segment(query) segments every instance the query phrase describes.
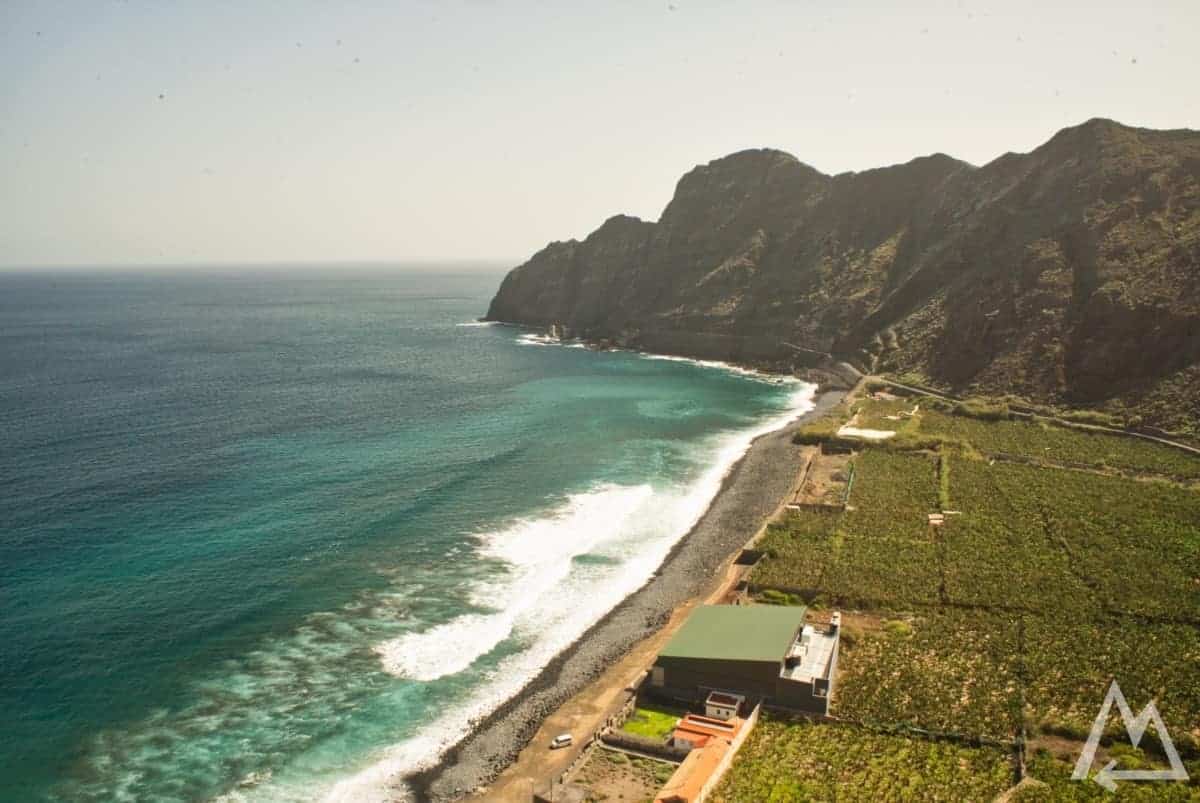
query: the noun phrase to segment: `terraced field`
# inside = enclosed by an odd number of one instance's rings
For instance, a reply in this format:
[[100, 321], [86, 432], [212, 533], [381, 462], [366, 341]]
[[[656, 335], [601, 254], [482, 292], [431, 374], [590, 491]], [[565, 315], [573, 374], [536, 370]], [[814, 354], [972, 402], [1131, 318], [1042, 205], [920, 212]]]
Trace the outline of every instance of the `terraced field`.
[[914, 602], [935, 604], [939, 601], [936, 547], [928, 532], [926, 516], [936, 503], [936, 462], [928, 455], [872, 450], [857, 457], [851, 508], [839, 515], [801, 510], [772, 527], [761, 546], [769, 555], [754, 572], [753, 582], [840, 604], [870, 607], [904, 606]]
[[[833, 798], [801, 750], [823, 751], [840, 740], [871, 740], [880, 726], [908, 726], [998, 740], [1046, 734], [1067, 743], [1085, 737], [1109, 683], [1116, 677], [1136, 711], [1154, 699], [1187, 761], [1200, 761], [1200, 488], [1200, 460], [1153, 443], [1017, 421], [968, 418], [924, 408], [903, 439], [862, 448], [855, 458], [856, 476], [847, 511], [840, 514], [799, 513], [773, 526], [762, 543], [766, 555], [749, 578], [755, 587], [784, 589], [808, 602], [864, 611], [866, 616], [848, 616], [833, 713], [848, 723], [838, 727], [774, 723], [755, 736], [755, 749], [738, 761], [722, 789], [726, 800], [800, 800]], [[1017, 800], [1100, 800], [1100, 787], [1064, 780], [1061, 761], [1044, 755], [1030, 763], [1030, 775], [1044, 775], [1048, 786], [1022, 788]], [[1156, 797], [1131, 785], [1117, 799], [1199, 800], [1200, 788], [1193, 784], [1158, 788]], [[867, 771], [868, 798], [908, 799]], [[853, 759], [819, 765], [840, 777], [858, 778]], [[927, 513], [949, 507], [955, 510], [938, 529], [928, 526]], [[893, 414], [890, 401], [862, 408], [874, 420]], [[920, 795], [933, 800], [957, 782], [948, 782]], [[767, 786], [750, 787], [761, 776]]]
[[1021, 485], [1023, 480], [1057, 479], [1060, 472], [998, 463], [991, 465], [979, 460], [950, 458], [950, 490], [954, 505], [962, 514], [950, 517], [938, 535], [947, 603], [1003, 610], [1041, 611], [1048, 606], [1062, 612], [1096, 608], [1096, 599], [1090, 588], [1075, 573], [1070, 554], [1055, 533], [1047, 530], [1041, 498], [1042, 487]]
[[1011, 757], [1003, 750], [970, 748], [950, 743], [873, 733], [865, 729], [807, 723], [791, 724], [764, 718], [746, 741], [731, 768], [709, 799], [721, 803], [782, 803], [786, 801], [913, 801], [989, 801], [1012, 783]]
[[[1200, 787], [1175, 783], [1122, 783], [1114, 795], [1093, 783], [1082, 783], [1070, 780], [1075, 758], [1060, 759], [1044, 751], [1038, 751], [1031, 756], [1028, 765], [1028, 774], [1039, 782], [1020, 789], [1011, 799], [1012, 803], [1090, 803], [1103, 801], [1121, 803], [1195, 803], [1200, 800]], [[1126, 750], [1119, 753], [1114, 752], [1112, 758], [1119, 759], [1121, 768], [1161, 768], [1161, 764], [1153, 761], [1137, 750]], [[1200, 772], [1200, 762], [1192, 762], [1188, 774], [1194, 779]]]
[[1111, 679], [1116, 678], [1135, 712], [1154, 699], [1178, 747], [1185, 752], [1196, 753], [1200, 729], [1200, 629], [1190, 625], [1151, 623], [1134, 617], [1098, 616], [1082, 619], [1048, 616], [1023, 616], [1024, 638], [1026, 717], [1031, 732], [1063, 730], [1079, 738], [1086, 738]]
[[843, 644], [834, 711], [840, 717], [873, 725], [903, 724], [937, 731], [1010, 740], [1020, 727], [1019, 624], [1013, 617], [1001, 614], [935, 608], [926, 613], [892, 620], [894, 625], [866, 632], [852, 645]]
[[919, 432], [968, 442], [986, 455], [1005, 454], [1063, 463], [1112, 468], [1135, 473], [1148, 473], [1193, 480], [1200, 479], [1200, 459], [1182, 451], [1144, 440], [1097, 432], [1090, 432], [1043, 423], [1019, 420], [1003, 421], [985, 421], [922, 407], [920, 414]]

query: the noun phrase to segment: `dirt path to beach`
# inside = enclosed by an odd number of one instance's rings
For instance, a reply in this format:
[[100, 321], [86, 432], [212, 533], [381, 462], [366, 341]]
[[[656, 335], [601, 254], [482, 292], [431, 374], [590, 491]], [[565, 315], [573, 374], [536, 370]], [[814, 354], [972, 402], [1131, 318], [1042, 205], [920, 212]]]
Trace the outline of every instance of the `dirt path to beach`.
[[578, 749], [550, 752], [545, 744], [556, 733], [571, 732], [580, 742], [624, 700], [625, 691], [696, 604], [722, 588], [731, 559], [779, 508], [792, 492], [803, 458], [803, 449], [791, 443], [792, 432], [806, 420], [819, 415], [842, 400], [843, 392], [829, 392], [817, 395], [814, 410], [784, 428], [758, 438], [728, 474], [719, 493], [693, 529], [678, 543], [649, 583], [622, 602], [554, 660], [515, 697], [504, 704], [431, 769], [409, 780], [421, 800], [442, 802], [459, 799], [477, 790], [476, 800], [528, 801], [533, 782], [542, 783], [567, 767]]

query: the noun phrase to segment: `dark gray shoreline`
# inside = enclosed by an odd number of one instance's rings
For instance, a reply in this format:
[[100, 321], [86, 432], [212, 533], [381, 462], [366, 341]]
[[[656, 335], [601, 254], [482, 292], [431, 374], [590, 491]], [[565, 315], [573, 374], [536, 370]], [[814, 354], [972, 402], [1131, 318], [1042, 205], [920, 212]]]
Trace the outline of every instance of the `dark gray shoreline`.
[[741, 548], [779, 506], [800, 468], [800, 449], [790, 442], [796, 428], [841, 402], [844, 391], [817, 392], [813, 409], [784, 427], [758, 437], [725, 477], [721, 488], [692, 530], [679, 540], [651, 579], [606, 615], [545, 666], [519, 693], [500, 706], [433, 766], [404, 780], [421, 803], [439, 803], [458, 799], [491, 781], [513, 761], [546, 718], [635, 645], [664, 626], [675, 607], [713, 588], [721, 565]]

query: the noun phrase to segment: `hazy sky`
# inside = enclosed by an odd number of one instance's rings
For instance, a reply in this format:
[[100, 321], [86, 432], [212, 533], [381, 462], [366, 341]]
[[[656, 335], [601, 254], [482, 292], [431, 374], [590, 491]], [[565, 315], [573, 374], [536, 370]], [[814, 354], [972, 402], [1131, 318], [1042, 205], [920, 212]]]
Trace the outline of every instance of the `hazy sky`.
[[1061, 128], [1098, 115], [1146, 127], [1200, 127], [1200, 2], [1006, 2], [621, 2], [250, 2], [28, 2], [0, 0], [0, 265], [496, 258], [516, 263], [553, 239], [581, 238], [617, 211], [656, 220], [680, 175], [694, 165], [746, 147], [781, 147], [826, 173], [866, 169], [941, 150], [979, 165], [1009, 150], [1029, 151]]

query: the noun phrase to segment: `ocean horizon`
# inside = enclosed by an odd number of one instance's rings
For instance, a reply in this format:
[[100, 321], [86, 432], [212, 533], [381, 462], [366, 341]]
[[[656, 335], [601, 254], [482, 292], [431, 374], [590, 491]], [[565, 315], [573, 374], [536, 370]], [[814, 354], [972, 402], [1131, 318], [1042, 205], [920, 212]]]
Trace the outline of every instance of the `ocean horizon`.
[[229, 266], [216, 276], [200, 272], [0, 273], [0, 522], [0, 694], [11, 725], [0, 738], [6, 800], [366, 800], [388, 796], [396, 776], [428, 765], [650, 576], [714, 498], [727, 472], [754, 439], [810, 409], [815, 387], [714, 363], [620, 351], [599, 352], [513, 327], [478, 323], [501, 277], [489, 271], [376, 270], [346, 274], [315, 268], [298, 275]]

